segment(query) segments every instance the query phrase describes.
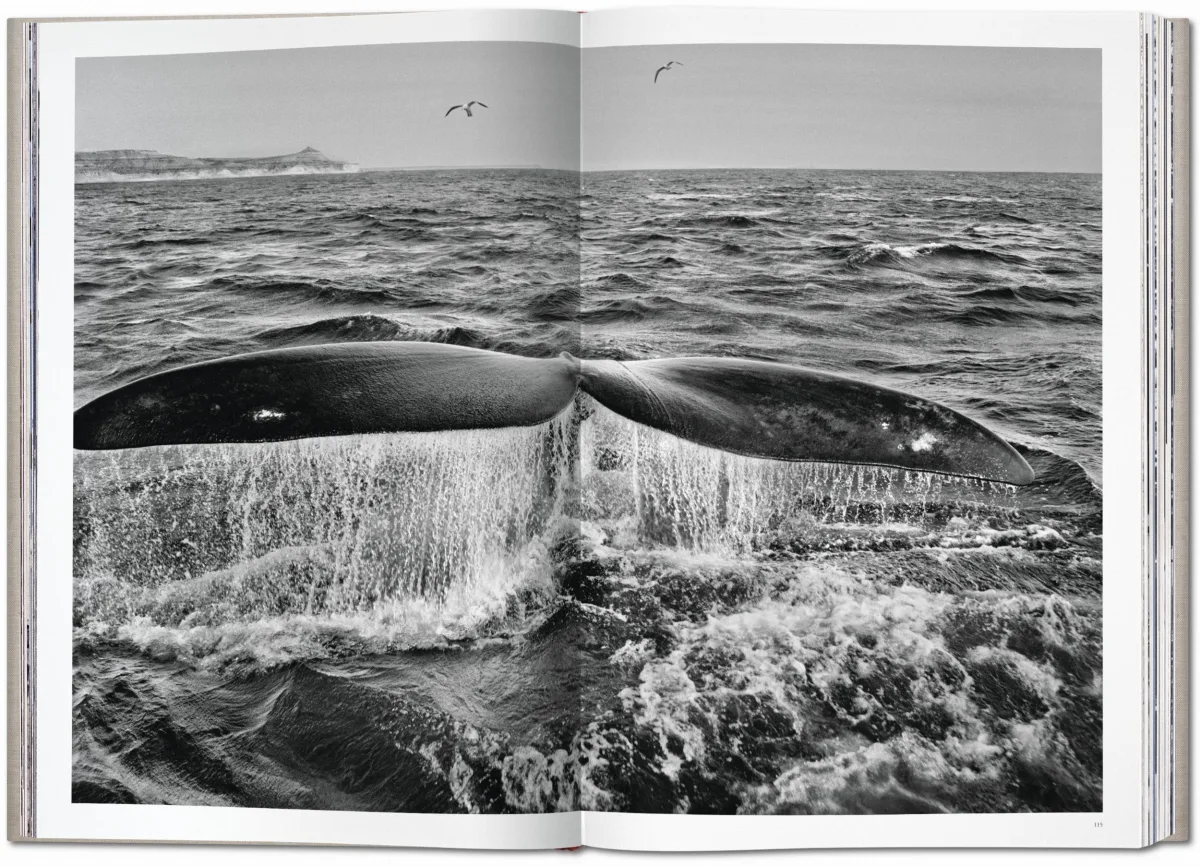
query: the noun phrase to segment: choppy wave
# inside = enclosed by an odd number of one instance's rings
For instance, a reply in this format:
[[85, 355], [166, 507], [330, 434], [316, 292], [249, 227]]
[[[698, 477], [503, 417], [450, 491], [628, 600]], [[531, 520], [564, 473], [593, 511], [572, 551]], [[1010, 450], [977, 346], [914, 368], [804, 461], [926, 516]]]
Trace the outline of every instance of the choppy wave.
[[[435, 328], [417, 327], [392, 318], [368, 314], [341, 316], [294, 325], [264, 329], [252, 337], [264, 347], [298, 346], [345, 342], [386, 341], [414, 341], [440, 343], [501, 351], [529, 356], [550, 356], [574, 346], [573, 326], [577, 317], [570, 309], [576, 306], [570, 298], [557, 296], [538, 301], [542, 316], [552, 322], [564, 322], [569, 324], [539, 330], [522, 339], [514, 339], [502, 332], [455, 325]], [[560, 315], [550, 314], [553, 309], [559, 309]], [[553, 336], [549, 341], [544, 340], [548, 334]]]
[[[234, 677], [230, 702], [251, 702], [280, 723], [252, 726], [290, 760], [273, 771], [298, 781], [314, 766], [291, 752], [314, 750], [305, 731], [285, 720], [311, 694], [327, 701], [367, 676], [370, 724], [338, 746], [346, 759], [374, 774], [414, 773], [430, 791], [405, 809], [533, 811], [582, 808], [811, 813], [1096, 808], [1100, 675], [1099, 580], [1094, 536], [1076, 512], [1100, 509], [1094, 486], [1067, 507], [1040, 507], [1051, 493], [1088, 483], [1085, 474], [1048, 455], [1030, 454], [1045, 473], [1041, 489], [1024, 491], [890, 470], [754, 460], [689, 445], [589, 405], [578, 429], [573, 418], [495, 439], [454, 433], [287, 444], [250, 470], [247, 454], [203, 452], [199, 462], [163, 448], [152, 460], [107, 456], [105, 472], [90, 466], [85, 497], [120, 496], [125, 509], [79, 520], [91, 555], [76, 578], [77, 657], [80, 661], [77, 739], [100, 724], [129, 724], [129, 694], [112, 683], [131, 671], [175, 669], [174, 693], [138, 701], [138, 716], [173, 729], [188, 724], [175, 709], [213, 676]], [[536, 672], [558, 664], [557, 733], [531, 745], [495, 727], [498, 698], [487, 686], [464, 717], [460, 681], [426, 690], [455, 672], [498, 669], [511, 690], [546, 688]], [[170, 801], [171, 759], [147, 777], [88, 740], [79, 751], [109, 769], [78, 772], [77, 793], [86, 800]], [[213, 743], [211, 710], [190, 748], [231, 776], [231, 799], [189, 779], [186, 802], [265, 802], [240, 756]], [[172, 540], [138, 536], [141, 517], [190, 492], [187, 473], [215, 480], [204, 491], [206, 513]], [[324, 544], [288, 544], [306, 516], [290, 508], [261, 509], [256, 490], [323, 513]], [[580, 679], [615, 690], [619, 705], [562, 717], [565, 703], [594, 700]], [[438, 509], [411, 547], [391, 536], [425, 509]], [[583, 474], [549, 474], [568, 460], [576, 428]], [[381, 764], [374, 746], [384, 735], [402, 740]], [[354, 808], [400, 808], [393, 797], [380, 797]], [[236, 564], [206, 570], [204, 557], [218, 553]], [[491, 477], [466, 476], [483, 465], [499, 467]], [[328, 486], [334, 494], [312, 503], [312, 492]], [[233, 491], [225, 502], [213, 502], [213, 490]], [[168, 688], [147, 675], [146, 690]], [[275, 699], [260, 705], [268, 681]]]
[[1010, 437], [1037, 472], [1036, 484], [1019, 489], [887, 469], [753, 460], [698, 447], [631, 423], [590, 402], [541, 427], [75, 455], [73, 797], [78, 802], [145, 802], [427, 812], [530, 812], [584, 808], [655, 812], [823, 814], [1101, 809], [1102, 565], [1099, 182], [1097, 177], [792, 171], [608, 173], [580, 178], [565, 172], [397, 173], [237, 181], [239, 196], [213, 197], [197, 184], [160, 184], [151, 199], [114, 184], [77, 190], [76, 393], [80, 401], [143, 374], [240, 351], [356, 340], [427, 340], [544, 357], [559, 353], [622, 359], [697, 354], [763, 357], [859, 376], [946, 402]]
[[[591, 723], [585, 742], [591, 748], [583, 771], [601, 807], [637, 811], [700, 808], [726, 812], [810, 814], [1092, 809], [1098, 806], [1096, 783], [1100, 775], [1098, 605], [996, 590], [976, 595], [952, 595], [904, 585], [889, 585], [857, 575], [850, 563], [811, 564], [790, 572], [771, 563], [748, 569], [739, 564], [667, 562], [607, 570], [624, 585], [615, 591], [629, 607], [660, 595], [686, 571], [687, 591], [704, 597], [707, 609], [664, 626], [667, 638], [629, 638], [612, 657], [630, 670], [620, 709]], [[661, 603], [662, 616], [685, 613]]]
[[922, 259], [953, 262], [957, 261], [1004, 264], [1023, 264], [1024, 260], [1020, 256], [1002, 253], [981, 248], [947, 242], [937, 242], [908, 246], [895, 246], [880, 242], [874, 242], [850, 250], [846, 257], [847, 265], [854, 267], [868, 265], [895, 264]]

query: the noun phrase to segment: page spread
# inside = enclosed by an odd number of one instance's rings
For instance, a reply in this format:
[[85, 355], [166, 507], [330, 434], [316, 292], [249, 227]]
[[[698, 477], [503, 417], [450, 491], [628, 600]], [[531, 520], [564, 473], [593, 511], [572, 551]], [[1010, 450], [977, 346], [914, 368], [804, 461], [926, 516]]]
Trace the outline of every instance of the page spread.
[[1140, 612], [1139, 570], [1138, 16], [840, 15], [774, 11], [647, 10], [603, 13], [493, 12], [282, 20], [58, 23], [39, 29], [40, 159], [37, 836], [440, 846], [714, 849], [867, 845], [1142, 845]]

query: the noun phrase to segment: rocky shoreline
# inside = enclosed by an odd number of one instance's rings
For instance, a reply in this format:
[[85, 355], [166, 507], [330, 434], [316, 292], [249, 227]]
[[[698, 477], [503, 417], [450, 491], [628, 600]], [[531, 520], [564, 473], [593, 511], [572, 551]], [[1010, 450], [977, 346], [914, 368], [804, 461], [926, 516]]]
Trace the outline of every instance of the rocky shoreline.
[[193, 158], [164, 154], [150, 150], [116, 150], [77, 152], [75, 156], [75, 183], [81, 183], [208, 179], [286, 175], [358, 173], [359, 167], [356, 163], [333, 160], [310, 146], [296, 153], [266, 157], [232, 158]]

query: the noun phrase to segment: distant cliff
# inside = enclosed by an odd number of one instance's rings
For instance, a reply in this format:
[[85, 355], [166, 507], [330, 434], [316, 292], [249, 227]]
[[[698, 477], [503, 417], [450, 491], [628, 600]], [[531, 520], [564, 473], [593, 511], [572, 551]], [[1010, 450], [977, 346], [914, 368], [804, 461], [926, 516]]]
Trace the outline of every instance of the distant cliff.
[[358, 164], [332, 160], [313, 148], [307, 147], [299, 152], [280, 156], [241, 158], [192, 158], [169, 155], [147, 150], [117, 150], [77, 152], [75, 156], [75, 183], [90, 183], [243, 177], [345, 173], [358, 172]]

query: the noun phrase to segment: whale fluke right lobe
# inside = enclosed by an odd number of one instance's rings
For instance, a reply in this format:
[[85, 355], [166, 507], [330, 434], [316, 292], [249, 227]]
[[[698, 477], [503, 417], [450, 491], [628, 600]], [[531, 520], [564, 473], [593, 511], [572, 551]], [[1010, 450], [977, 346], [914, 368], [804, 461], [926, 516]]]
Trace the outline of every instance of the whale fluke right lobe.
[[748, 456], [781, 460], [870, 464], [981, 478], [1020, 485], [1031, 483], [1035, 474], [1013, 447], [982, 425], [938, 403], [854, 379], [780, 363], [737, 358], [697, 357], [622, 362], [612, 361], [582, 361], [581, 388], [610, 409], [630, 419], [702, 445]]

